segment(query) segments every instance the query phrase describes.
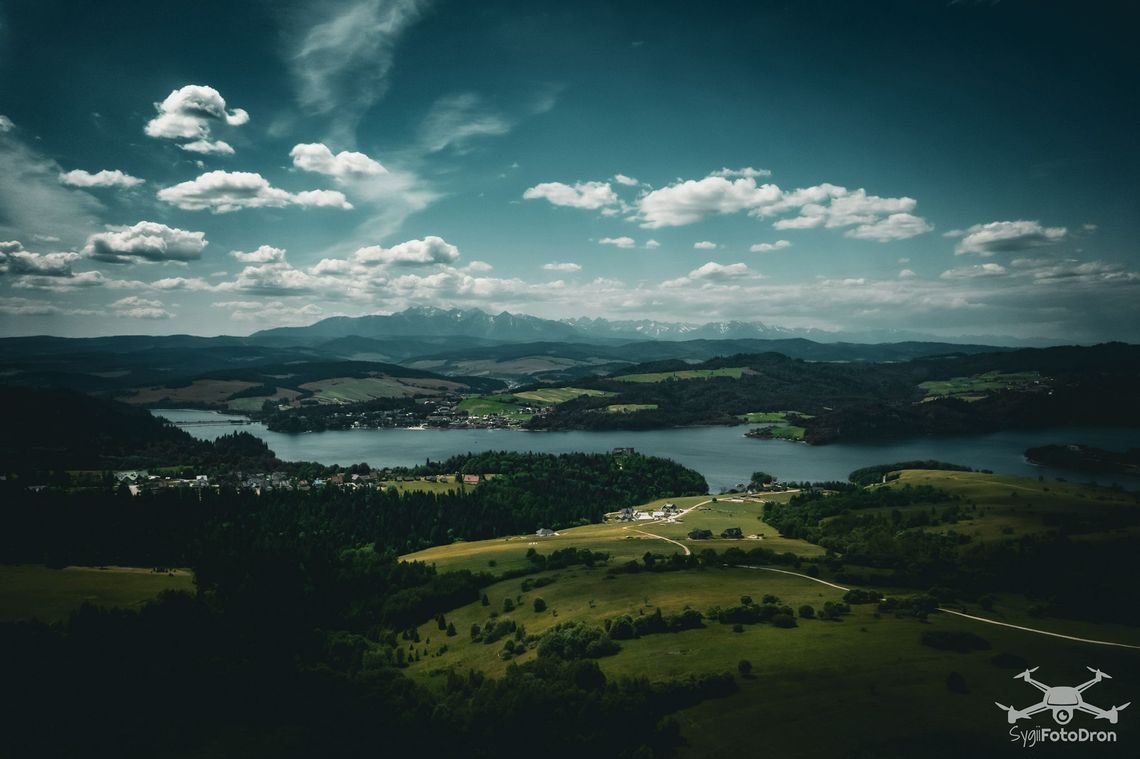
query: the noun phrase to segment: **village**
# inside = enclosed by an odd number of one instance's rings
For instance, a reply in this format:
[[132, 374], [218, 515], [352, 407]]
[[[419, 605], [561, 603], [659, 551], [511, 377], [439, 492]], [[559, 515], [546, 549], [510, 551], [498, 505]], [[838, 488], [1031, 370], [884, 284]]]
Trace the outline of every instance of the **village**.
[[251, 473], [235, 472], [231, 474], [179, 476], [153, 474], [145, 470], [126, 470], [113, 472], [117, 486], [124, 488], [132, 495], [141, 495], [145, 492], [166, 489], [219, 490], [223, 487], [260, 494], [273, 491], [306, 491], [333, 488], [346, 491], [387, 489], [393, 487], [400, 489], [450, 489], [446, 486], [474, 487], [492, 476], [479, 474], [451, 474], [412, 476], [402, 470], [383, 469], [364, 472], [338, 472], [322, 477], [306, 478], [279, 471], [268, 473]]

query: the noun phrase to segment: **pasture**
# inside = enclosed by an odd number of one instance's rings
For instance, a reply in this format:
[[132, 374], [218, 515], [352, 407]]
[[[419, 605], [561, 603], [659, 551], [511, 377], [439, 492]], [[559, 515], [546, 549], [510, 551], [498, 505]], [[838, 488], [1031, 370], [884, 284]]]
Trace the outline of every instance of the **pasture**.
[[192, 573], [182, 569], [158, 572], [148, 568], [118, 567], [68, 567], [57, 569], [39, 565], [0, 565], [0, 622], [6, 622], [35, 619], [47, 623], [63, 621], [86, 601], [96, 606], [134, 609], [140, 607], [166, 590], [193, 592], [195, 588]]
[[698, 369], [667, 372], [639, 373], [616, 376], [609, 378], [616, 381], [650, 383], [678, 380], [706, 379], [718, 377], [725, 377], [738, 379], [751, 370], [744, 367], [727, 367], [715, 369]]

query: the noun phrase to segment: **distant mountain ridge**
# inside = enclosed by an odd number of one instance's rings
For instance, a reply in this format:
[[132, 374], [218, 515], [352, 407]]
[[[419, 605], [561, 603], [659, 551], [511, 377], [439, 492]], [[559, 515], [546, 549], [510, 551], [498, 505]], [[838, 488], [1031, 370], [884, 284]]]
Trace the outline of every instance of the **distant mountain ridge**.
[[1043, 346], [1057, 343], [1049, 340], [1029, 340], [1000, 336], [943, 337], [902, 330], [879, 330], [848, 332], [834, 332], [811, 328], [797, 329], [768, 325], [762, 322], [720, 321], [700, 324], [651, 320], [613, 320], [585, 317], [556, 320], [507, 312], [491, 314], [478, 309], [446, 309], [416, 306], [394, 314], [353, 317], [331, 317], [303, 327], [282, 327], [256, 332], [250, 337], [303, 341], [352, 337], [374, 338], [460, 336], [509, 343], [532, 342], [600, 342], [772, 339], [802, 338], [824, 343], [837, 342], [883, 343], [890, 342], [929, 342], [1010, 346]]

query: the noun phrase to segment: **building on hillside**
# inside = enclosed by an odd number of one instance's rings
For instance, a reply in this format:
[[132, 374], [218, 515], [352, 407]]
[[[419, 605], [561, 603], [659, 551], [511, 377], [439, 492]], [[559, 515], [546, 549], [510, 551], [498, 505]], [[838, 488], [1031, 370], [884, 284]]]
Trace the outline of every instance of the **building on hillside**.
[[742, 529], [738, 527], [729, 527], [721, 533], [721, 538], [732, 539], [742, 539], [743, 537]]
[[613, 455], [635, 455], [636, 451], [634, 447], [616, 447], [612, 451]]
[[556, 531], [546, 528], [540, 528], [535, 533], [537, 536], [544, 537], [557, 535]]
[[480, 475], [472, 474], [464, 474], [463, 477], [463, 484], [470, 484], [472, 485], [479, 484], [480, 480]]

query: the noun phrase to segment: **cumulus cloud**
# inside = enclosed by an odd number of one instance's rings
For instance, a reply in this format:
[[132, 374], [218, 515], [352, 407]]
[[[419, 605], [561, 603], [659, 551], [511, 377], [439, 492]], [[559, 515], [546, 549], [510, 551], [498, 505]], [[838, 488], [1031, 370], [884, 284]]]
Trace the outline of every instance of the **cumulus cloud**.
[[543, 265], [543, 269], [548, 271], [571, 272], [579, 272], [582, 268], [579, 264], [570, 262], [551, 262]]
[[645, 243], [643, 247], [646, 249], [655, 249], [659, 248], [661, 244], [657, 240], [653, 239], [648, 239]]
[[898, 279], [913, 279], [917, 277], [917, 274], [912, 270], [908, 268], [904, 268], [898, 272]]
[[158, 115], [146, 124], [144, 131], [150, 137], [186, 141], [180, 146], [185, 150], [200, 153], [233, 153], [232, 147], [223, 141], [212, 139], [211, 128], [216, 125], [241, 126], [249, 121], [249, 113], [239, 108], [229, 110], [225, 100], [215, 88], [202, 85], [187, 85], [171, 92], [161, 103], [154, 104]]
[[546, 182], [527, 189], [523, 195], [523, 199], [544, 199], [554, 205], [581, 209], [594, 210], [620, 205], [620, 200], [608, 182], [592, 182], [578, 182], [573, 185], [569, 185], [559, 182]]
[[689, 285], [702, 282], [713, 283], [723, 283], [728, 281], [746, 277], [755, 276], [745, 263], [722, 264], [711, 261], [689, 272], [686, 276], [663, 282], [661, 286], [668, 289], [682, 288]]
[[712, 250], [718, 247], [717, 243], [710, 241], [699, 241], [693, 244], [693, 248], [697, 250]]
[[792, 244], [787, 240], [780, 239], [773, 243], [760, 243], [754, 244], [750, 247], [750, 251], [759, 253], [766, 252], [772, 252], [788, 248]]
[[506, 117], [486, 106], [476, 93], [458, 93], [441, 97], [432, 106], [420, 126], [419, 141], [428, 152], [437, 152], [451, 146], [462, 150], [473, 138], [503, 135], [510, 131], [512, 124]]
[[251, 301], [224, 301], [213, 303], [214, 308], [230, 310], [230, 319], [237, 321], [245, 321], [278, 324], [306, 324], [325, 315], [324, 309], [314, 303], [299, 305], [278, 300], [268, 301], [255, 300]]
[[47, 277], [73, 277], [71, 264], [80, 258], [79, 254], [72, 252], [55, 252], [43, 254], [25, 250], [21, 247], [15, 250], [4, 250], [3, 247], [9, 243], [0, 243], [0, 272], [16, 276], [29, 275]]
[[965, 231], [955, 250], [955, 254], [959, 255], [972, 253], [987, 257], [999, 252], [1013, 252], [1055, 244], [1065, 239], [1068, 233], [1066, 227], [1044, 227], [1037, 221], [1018, 220], [1016, 221], [999, 221], [974, 225]]
[[365, 266], [387, 265], [406, 266], [416, 266], [447, 263], [453, 262], [459, 258], [459, 249], [437, 236], [428, 236], [422, 239], [406, 241], [388, 248], [380, 246], [370, 246], [359, 249], [352, 254], [351, 261]]
[[877, 221], [862, 224], [845, 232], [845, 236], [852, 238], [868, 240], [879, 242], [888, 242], [906, 239], [931, 231], [933, 227], [923, 218], [907, 213], [895, 213]]
[[306, 171], [324, 174], [341, 179], [370, 176], [387, 173], [387, 171], [379, 162], [360, 152], [342, 151], [334, 155], [328, 147], [322, 143], [296, 144], [289, 153], [294, 166]]
[[208, 243], [203, 232], [193, 232], [171, 227], [157, 222], [141, 221], [132, 226], [111, 227], [106, 231], [90, 235], [82, 251], [88, 257], [108, 263], [128, 263], [136, 261], [164, 262], [197, 260]]
[[274, 187], [258, 173], [244, 172], [212, 171], [203, 174], [195, 179], [159, 190], [157, 198], [184, 210], [209, 210], [215, 213], [225, 213], [247, 208], [298, 206], [349, 209], [353, 207], [342, 192], [327, 190], [316, 190], [293, 193]]
[[231, 256], [240, 261], [246, 263], [267, 263], [285, 261], [286, 250], [267, 245], [263, 245], [252, 251], [246, 252], [234, 250], [230, 252]]
[[635, 178], [619, 173], [613, 176], [613, 181], [625, 186], [636, 186], [641, 183]]
[[128, 296], [112, 303], [111, 307], [115, 315], [119, 317], [156, 320], [173, 318], [173, 314], [166, 310], [162, 301], [148, 299], [137, 296]]
[[8, 132], [14, 129], [14, 124], [10, 118], [5, 115], [0, 114], [0, 132]]
[[599, 240], [599, 244], [604, 245], [608, 245], [620, 248], [627, 249], [635, 247], [636, 242], [633, 238], [626, 236], [622, 236], [613, 238], [607, 237]]
[[93, 309], [75, 308], [64, 307], [52, 302], [18, 297], [2, 297], [0, 301], [0, 314], [12, 316], [54, 316], [58, 315], [81, 316], [100, 315], [99, 311]]
[[94, 174], [88, 172], [84, 170], [73, 170], [59, 174], [59, 181], [66, 186], [82, 188], [106, 188], [110, 187], [129, 188], [143, 184], [145, 180], [130, 175], [118, 170], [102, 170]]
[[757, 186], [755, 178], [741, 178], [733, 180], [717, 176], [709, 176], [699, 180], [687, 180], [649, 192], [638, 200], [637, 205], [642, 227], [654, 229], [671, 226], [680, 226], [696, 222], [713, 215], [721, 215], [756, 209], [776, 203], [783, 195], [776, 185]]

